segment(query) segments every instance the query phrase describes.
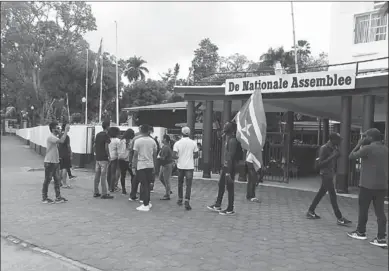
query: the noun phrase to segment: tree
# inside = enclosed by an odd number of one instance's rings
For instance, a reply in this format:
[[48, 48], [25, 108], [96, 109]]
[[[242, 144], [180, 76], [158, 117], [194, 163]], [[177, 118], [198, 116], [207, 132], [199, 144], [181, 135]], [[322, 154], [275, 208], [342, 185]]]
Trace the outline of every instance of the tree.
[[137, 57], [135, 56], [128, 59], [128, 60], [123, 63], [125, 64], [124, 71], [124, 76], [126, 76], [130, 82], [141, 80], [144, 81], [146, 77], [144, 73], [149, 73], [149, 71], [146, 67], [142, 66], [148, 62], [144, 60], [143, 61], [142, 57]]
[[219, 71], [222, 72], [238, 72], [245, 71], [249, 68], [250, 62], [247, 57], [238, 53], [237, 53], [227, 57], [221, 57], [219, 63]]
[[309, 58], [303, 63], [302, 64], [302, 72], [310, 72], [323, 71], [327, 71], [328, 69], [329, 62], [328, 59], [328, 54], [323, 52], [321, 53], [320, 53], [318, 57], [309, 56]]
[[5, 17], [5, 24], [2, 20], [2, 35], [1, 41], [2, 51], [2, 62], [5, 66], [14, 64], [18, 73], [17, 77], [22, 81], [24, 86], [32, 86], [35, 106], [41, 112], [41, 122], [44, 118], [44, 114], [47, 110], [48, 106], [52, 103], [52, 99], [41, 83], [41, 77], [43, 62], [48, 52], [62, 48], [66, 48], [86, 45], [80, 42], [82, 35], [89, 31], [96, 30], [96, 23], [91, 11], [91, 6], [83, 2], [8, 2], [2, 4], [2, 18]]
[[160, 75], [163, 82], [165, 82], [167, 85], [167, 90], [170, 92], [174, 92], [174, 86], [176, 85], [177, 81], [178, 73], [179, 75], [180, 66], [177, 62], [174, 67], [174, 71], [171, 70], [173, 69], [167, 69], [169, 70], [161, 75]]
[[270, 67], [274, 67], [276, 63], [276, 62], [280, 62], [283, 68], [288, 68], [293, 66], [294, 65], [294, 61], [293, 56], [290, 51], [285, 51], [283, 47], [280, 47], [275, 49], [273, 48], [269, 48], [267, 52], [265, 54], [261, 55], [260, 59], [264, 64], [266, 66]]
[[167, 100], [168, 93], [167, 86], [165, 82], [148, 79], [147, 81], [142, 80], [140, 81], [136, 81], [132, 84], [124, 87], [123, 95], [122, 101], [123, 107], [127, 107], [142, 106], [148, 105], [159, 104]]
[[214, 74], [217, 70], [218, 65], [219, 61], [218, 48], [216, 45], [211, 42], [209, 38], [207, 38], [202, 40], [199, 44], [199, 48], [194, 51], [195, 56], [192, 61], [192, 65], [194, 70], [194, 80], [197, 81]]
[[300, 68], [304, 68], [305, 63], [307, 62], [311, 55], [311, 49], [310, 44], [308, 41], [304, 40], [298, 40], [297, 45], [292, 47], [292, 49], [291, 53], [293, 56], [294, 58], [294, 51], [295, 47], [297, 48], [297, 59], [298, 67]]

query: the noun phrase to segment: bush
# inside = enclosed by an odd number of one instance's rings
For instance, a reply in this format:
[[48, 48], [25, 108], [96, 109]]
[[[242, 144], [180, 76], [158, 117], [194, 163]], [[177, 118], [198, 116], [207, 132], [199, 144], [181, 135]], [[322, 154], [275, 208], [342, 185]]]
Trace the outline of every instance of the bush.
[[71, 119], [72, 121], [70, 122], [78, 124], [81, 123], [82, 118], [82, 114], [80, 113], [74, 113], [71, 115]]

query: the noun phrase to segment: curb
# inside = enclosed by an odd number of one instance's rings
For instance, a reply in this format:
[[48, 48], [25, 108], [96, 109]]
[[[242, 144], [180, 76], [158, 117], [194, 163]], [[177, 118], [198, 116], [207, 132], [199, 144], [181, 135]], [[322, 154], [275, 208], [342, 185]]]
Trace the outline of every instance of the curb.
[[60, 260], [80, 269], [82, 271], [103, 271], [103, 270], [95, 268], [91, 266], [84, 264], [80, 262], [66, 257], [47, 249], [40, 247], [37, 246], [27, 241], [22, 240], [16, 237], [4, 232], [1, 232], [1, 238], [2, 238], [17, 245], [35, 252], [49, 256], [55, 259], [56, 259]]

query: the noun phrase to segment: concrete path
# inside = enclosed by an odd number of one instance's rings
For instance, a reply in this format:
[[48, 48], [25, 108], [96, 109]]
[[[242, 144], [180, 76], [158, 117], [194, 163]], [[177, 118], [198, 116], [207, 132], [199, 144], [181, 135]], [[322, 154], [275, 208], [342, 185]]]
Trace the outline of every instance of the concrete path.
[[[69, 258], [106, 271], [143, 270], [178, 270], [182, 271], [213, 270], [310, 271], [318, 270], [363, 271], [383, 271], [388, 269], [388, 251], [383, 249], [371, 246], [367, 241], [358, 241], [347, 238], [346, 232], [355, 228], [337, 227], [328, 198], [324, 198], [317, 210], [323, 219], [315, 221], [305, 219], [305, 213], [315, 193], [270, 187], [260, 187], [257, 192], [263, 203], [248, 203], [245, 199], [245, 184], [236, 184], [236, 216], [230, 217], [221, 216], [206, 209], [206, 205], [214, 201], [217, 190], [216, 182], [207, 180], [195, 180], [192, 193], [192, 211], [188, 212], [176, 205], [176, 181], [173, 181], [173, 200], [169, 202], [158, 201], [163, 194], [162, 186], [157, 181], [156, 192], [151, 196], [153, 205], [152, 212], [140, 213], [135, 210], [137, 203], [129, 202], [127, 197], [116, 194], [114, 200], [101, 200], [92, 197], [93, 174], [87, 172], [75, 171], [78, 178], [73, 182], [74, 190], [62, 190], [63, 195], [70, 200], [67, 204], [45, 205], [40, 203], [43, 172], [25, 172], [24, 167], [42, 165], [42, 158], [22, 146], [18, 139], [11, 137], [2, 137], [1, 216], [1, 226], [3, 231], [41, 247], [46, 248]], [[354, 221], [357, 217], [357, 200], [348, 198], [339, 198], [339, 205], [345, 216]], [[371, 209], [368, 226], [368, 237], [373, 238], [376, 233], [376, 222]], [[51, 185], [49, 193], [54, 193]]]

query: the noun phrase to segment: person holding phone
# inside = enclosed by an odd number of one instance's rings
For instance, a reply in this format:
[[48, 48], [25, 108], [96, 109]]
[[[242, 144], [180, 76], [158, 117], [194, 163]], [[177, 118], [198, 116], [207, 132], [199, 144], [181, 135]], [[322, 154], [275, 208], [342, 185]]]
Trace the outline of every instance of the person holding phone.
[[386, 234], [386, 229], [387, 219], [385, 215], [385, 207], [384, 203], [388, 188], [388, 148], [381, 142], [381, 132], [377, 129], [373, 128], [366, 131], [356, 146], [351, 152], [349, 156], [350, 160], [361, 159], [361, 172], [360, 179], [358, 223], [356, 230], [348, 233], [348, 236], [355, 239], [363, 240], [367, 239], [366, 232], [366, 226], [368, 219], [368, 213], [371, 202], [373, 202], [373, 205], [377, 219], [378, 229], [378, 234], [370, 243], [370, 244], [381, 247], [387, 247]]
[[336, 193], [333, 181], [334, 177], [336, 174], [336, 164], [340, 154], [338, 147], [342, 139], [338, 133], [331, 133], [329, 136], [329, 140], [327, 143], [320, 147], [319, 154], [317, 161], [317, 166], [320, 170], [320, 174], [322, 182], [321, 186], [310, 207], [306, 215], [308, 219], [320, 219], [320, 216], [315, 213], [315, 209], [321, 200], [327, 192], [329, 193], [331, 204], [337, 219], [337, 224], [345, 226], [351, 224], [351, 221], [343, 217], [338, 205]]

